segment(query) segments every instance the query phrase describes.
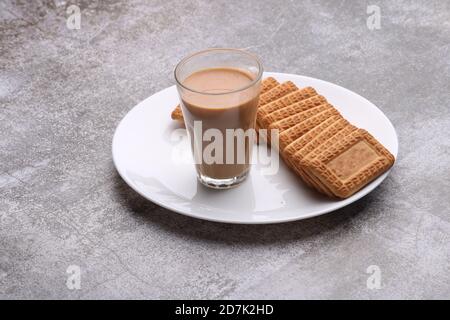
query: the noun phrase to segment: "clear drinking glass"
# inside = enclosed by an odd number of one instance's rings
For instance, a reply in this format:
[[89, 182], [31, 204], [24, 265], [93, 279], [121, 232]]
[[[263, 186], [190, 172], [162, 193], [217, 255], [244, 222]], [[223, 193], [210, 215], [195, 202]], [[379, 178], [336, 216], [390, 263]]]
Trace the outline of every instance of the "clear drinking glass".
[[227, 188], [238, 185], [247, 177], [250, 169], [252, 148], [254, 141], [256, 115], [263, 69], [258, 57], [243, 50], [225, 49], [210, 49], [195, 53], [183, 59], [175, 68], [175, 76], [185, 124], [190, 139], [199, 181], [206, 186], [219, 189]]

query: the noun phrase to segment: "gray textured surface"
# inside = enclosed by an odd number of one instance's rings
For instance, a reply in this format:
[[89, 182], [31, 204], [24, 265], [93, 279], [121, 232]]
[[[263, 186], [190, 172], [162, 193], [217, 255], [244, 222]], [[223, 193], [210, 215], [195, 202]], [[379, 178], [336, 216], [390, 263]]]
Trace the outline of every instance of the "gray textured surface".
[[[81, 30], [69, 30], [66, 26], [66, 3], [62, 1], [2, 1], [0, 8], [0, 298], [407, 298], [450, 298], [450, 152], [450, 2], [445, 0], [424, 1], [294, 1], [276, 4], [263, 1], [146, 1], [81, 1]], [[111, 139], [118, 121], [139, 101], [159, 90], [173, 84], [172, 68], [187, 53], [213, 46], [248, 48], [263, 58], [266, 70], [304, 74], [334, 82], [361, 94], [379, 106], [393, 122], [399, 134], [400, 154], [394, 171], [378, 189], [357, 203], [329, 215], [297, 223], [263, 226], [235, 226], [198, 221], [169, 212], [143, 199], [127, 187], [117, 174], [111, 160]], [[382, 13], [381, 30], [370, 31], [366, 26], [367, 4], [379, 5]], [[81, 290], [68, 290], [66, 269], [70, 265], [79, 265], [82, 271]], [[366, 286], [368, 265], [378, 265], [382, 273], [382, 288], [370, 291]]]

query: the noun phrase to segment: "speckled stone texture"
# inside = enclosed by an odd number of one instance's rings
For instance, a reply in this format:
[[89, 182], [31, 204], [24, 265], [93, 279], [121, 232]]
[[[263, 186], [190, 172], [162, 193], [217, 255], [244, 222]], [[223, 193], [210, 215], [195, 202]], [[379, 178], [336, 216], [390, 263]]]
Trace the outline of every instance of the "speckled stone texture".
[[[441, 0], [427, 1], [233, 1], [228, 0], [212, 1], [25, 1], [1, 0], [0, 8], [0, 298], [87, 299], [132, 298], [301, 298], [376, 298], [450, 298], [450, 30], [450, 2]], [[266, 70], [308, 75], [336, 83], [363, 95], [381, 108], [395, 125], [399, 135], [400, 153], [393, 172], [380, 187], [357, 203], [329, 215], [288, 224], [257, 226], [228, 225], [195, 220], [168, 211], [140, 197], [127, 186], [116, 173], [111, 156], [111, 140], [118, 122], [137, 102], [174, 83], [171, 70], [183, 56], [200, 49], [216, 46], [246, 48], [262, 57]], [[66, 25], [66, 7], [75, 3], [81, 8], [81, 30], [69, 30]], [[366, 25], [367, 6], [374, 4], [381, 9], [381, 29], [370, 31]], [[66, 284], [70, 264], [81, 267], [81, 290], [69, 290]], [[377, 265], [381, 272], [381, 288], [372, 290], [367, 287], [367, 267]]]

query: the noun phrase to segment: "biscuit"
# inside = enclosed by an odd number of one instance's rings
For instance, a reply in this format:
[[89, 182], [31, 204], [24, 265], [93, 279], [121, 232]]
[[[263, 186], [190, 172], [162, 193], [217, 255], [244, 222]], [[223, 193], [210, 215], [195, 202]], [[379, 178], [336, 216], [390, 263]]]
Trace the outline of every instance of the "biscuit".
[[[276, 79], [272, 77], [268, 77], [268, 78], [263, 79], [261, 83], [261, 87], [260, 94], [267, 92], [273, 88], [279, 85], [279, 83]], [[181, 106], [177, 105], [175, 109], [172, 111], [171, 116], [172, 119], [178, 121], [185, 123], [184, 122]]]
[[263, 94], [267, 92], [278, 85], [279, 85], [279, 83], [275, 78], [271, 77], [266, 77], [268, 78], [263, 79], [261, 83], [260, 95], [261, 94]]
[[308, 160], [312, 160], [316, 158], [323, 151], [331, 147], [343, 139], [348, 135], [359, 129], [353, 125], [349, 124], [333, 134], [327, 130], [307, 144], [306, 146], [295, 153], [292, 159], [298, 163], [302, 160], [308, 158]]
[[[341, 126], [348, 124], [348, 121], [343, 118], [339, 116], [332, 116], [313, 128], [303, 135], [295, 140], [284, 148], [283, 152], [282, 150], [283, 157], [289, 166], [292, 166], [290, 160], [296, 152], [300, 150], [305, 146], [323, 133], [325, 129], [328, 129], [328, 127], [332, 126], [334, 127], [338, 125]], [[333, 136], [336, 132], [331, 133]]]
[[269, 129], [277, 129], [281, 132], [288, 129], [309, 118], [313, 116], [329, 109], [335, 109], [332, 105], [326, 103], [326, 104], [321, 105], [305, 111], [295, 114], [283, 119], [273, 123], [269, 127]]
[[301, 161], [300, 165], [306, 169], [317, 178], [336, 196], [340, 198], [346, 198], [352, 195], [368, 183], [372, 181], [390, 168], [394, 164], [395, 160], [392, 154], [364, 129], [358, 129], [337, 142], [333, 145], [321, 152], [318, 156], [311, 160], [306, 158]]
[[341, 140], [346, 136], [357, 129], [356, 127], [350, 124], [343, 118], [334, 123], [313, 139], [288, 159], [290, 159], [293, 170], [312, 185], [320, 192], [332, 197], [334, 197], [333, 193], [325, 186], [315, 176], [311, 174], [301, 166], [301, 160], [307, 157], [311, 159], [322, 152], [324, 150]]
[[[320, 150], [319, 147], [326, 147], [326, 145], [335, 141], [330, 139], [342, 138], [345, 132], [350, 132], [357, 129], [357, 128], [349, 123], [346, 119], [341, 116], [333, 116], [328, 119], [317, 126], [317, 130], [323, 129], [321, 127], [331, 122], [328, 126], [319, 132], [311, 131], [295, 140], [285, 148], [285, 152], [291, 160], [295, 155], [303, 157], [306, 157], [310, 152]], [[339, 132], [341, 135], [336, 136]], [[340, 132], [345, 129], [346, 131]]]
[[334, 108], [328, 108], [327, 110], [320, 113], [311, 117], [304, 121], [299, 123], [292, 127], [280, 133], [278, 137], [278, 144], [281, 148], [279, 150], [283, 151], [285, 147], [286, 147], [291, 143], [308, 132], [310, 130], [324, 121], [333, 116], [337, 116], [342, 117], [338, 111]]
[[269, 114], [275, 111], [283, 108], [287, 106], [312, 97], [318, 94], [312, 87], [308, 87], [293, 92], [282, 97], [272, 102], [259, 107], [257, 115], [258, 119], [260, 119]]
[[277, 110], [261, 118], [259, 118], [259, 122], [262, 127], [268, 127], [272, 123], [279, 121], [293, 115], [321, 105], [328, 101], [321, 95], [317, 95], [312, 97], [293, 104], [291, 104], [283, 108]]
[[181, 106], [179, 105], [177, 105], [175, 109], [172, 111], [171, 116], [172, 119], [184, 123], [184, 121]]
[[298, 88], [294, 83], [290, 81], [286, 81], [279, 85], [260, 95], [258, 107], [267, 104], [280, 98], [288, 94], [297, 90], [298, 90]]
[[309, 177], [305, 174], [299, 169], [294, 168], [291, 163], [291, 159], [295, 153], [316, 137], [327, 128], [331, 125], [340, 120], [346, 120], [339, 116], [332, 116], [318, 125], [315, 126], [305, 134], [294, 141], [284, 148], [282, 152], [282, 156], [286, 164], [298, 174], [308, 186], [313, 188], [318, 189], [318, 187], [314, 185], [314, 181], [310, 181]]

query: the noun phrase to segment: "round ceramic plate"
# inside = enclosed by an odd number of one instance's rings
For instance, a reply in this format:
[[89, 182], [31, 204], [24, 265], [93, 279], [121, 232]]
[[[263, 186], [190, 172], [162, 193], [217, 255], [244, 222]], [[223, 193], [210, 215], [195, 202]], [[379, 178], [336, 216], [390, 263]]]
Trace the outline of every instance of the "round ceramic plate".
[[[186, 133], [170, 116], [172, 110], [179, 102], [176, 87], [172, 86], [153, 95], [137, 105], [125, 116], [118, 126], [113, 139], [112, 150], [115, 165], [119, 173], [129, 186], [144, 197], [161, 206], [178, 213], [201, 219], [228, 223], [257, 224], [285, 222], [309, 218], [336, 210], [354, 202], [373, 190], [385, 179], [389, 172], [384, 174], [351, 197], [344, 200], [333, 200], [321, 195], [305, 186], [299, 178], [285, 166], [281, 159], [276, 174], [267, 174], [268, 170], [267, 166], [257, 163], [253, 165], [249, 178], [241, 185], [236, 188], [227, 190], [215, 190], [206, 188], [197, 182], [195, 170]], [[325, 81], [298, 75], [265, 72], [264, 77], [272, 76], [280, 82], [291, 80], [299, 87], [312, 86], [340, 111], [343, 116], [353, 124], [370, 132], [396, 157], [398, 149], [398, 142], [395, 129], [387, 117], [373, 104], [359, 95], [342, 87]], [[263, 146], [254, 147], [254, 152], [262, 151]]]

